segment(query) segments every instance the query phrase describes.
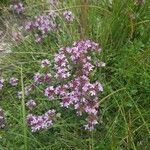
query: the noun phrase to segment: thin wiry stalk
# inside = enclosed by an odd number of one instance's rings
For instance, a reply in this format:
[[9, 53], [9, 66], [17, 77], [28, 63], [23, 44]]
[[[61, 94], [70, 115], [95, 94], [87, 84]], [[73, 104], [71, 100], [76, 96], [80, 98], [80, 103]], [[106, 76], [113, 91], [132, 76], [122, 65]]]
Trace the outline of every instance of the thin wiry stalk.
[[86, 37], [87, 23], [87, 17], [88, 13], [87, 15], [88, 7], [88, 0], [81, 0], [81, 8], [80, 23], [80, 39], [85, 39]]
[[28, 146], [26, 145], [28, 145], [27, 141], [28, 143], [27, 138], [27, 130], [26, 121], [26, 117], [25, 102], [25, 91], [24, 87], [23, 74], [23, 70], [21, 66], [21, 81], [22, 95], [22, 115], [23, 119], [22, 117], [23, 121], [23, 127], [24, 141], [25, 150], [28, 150]]
[[119, 104], [115, 96], [113, 95], [114, 98], [119, 109], [125, 123], [126, 128], [127, 140], [127, 149], [130, 149], [131, 148], [131, 144], [130, 144], [131, 142], [134, 148], [134, 143], [132, 139], [132, 134], [130, 126], [130, 123], [128, 123], [124, 108], [123, 103], [121, 100], [122, 104], [121, 105]]
[[124, 88], [120, 88], [122, 89], [119, 89], [111, 93], [107, 96], [100, 100], [102, 101], [99, 101], [99, 104], [103, 103], [104, 101], [105, 100], [110, 97], [116, 93], [120, 92], [121, 91], [126, 89]]
[[150, 136], [150, 131], [149, 127], [144, 118], [138, 106], [134, 100], [132, 98], [128, 92], [126, 91], [128, 95], [131, 99], [137, 110], [146, 128], [148, 133], [149, 133]]
[[[149, 134], [150, 136], [150, 131], [149, 127], [144, 118], [138, 106], [131, 96], [125, 88], [126, 95], [127, 94], [133, 103], [135, 107], [139, 114], [139, 115], [141, 118], [147, 130], [147, 131]], [[117, 81], [120, 83], [118, 80]]]

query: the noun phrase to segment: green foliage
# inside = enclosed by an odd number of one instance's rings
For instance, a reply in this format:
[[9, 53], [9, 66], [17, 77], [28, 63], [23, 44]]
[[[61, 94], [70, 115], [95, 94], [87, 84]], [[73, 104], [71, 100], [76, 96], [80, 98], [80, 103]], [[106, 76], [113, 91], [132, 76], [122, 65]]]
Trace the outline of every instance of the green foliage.
[[[23, 116], [29, 112], [23, 108], [23, 101], [16, 99], [15, 95], [15, 91], [20, 90], [23, 85], [32, 82], [33, 73], [37, 71], [41, 71], [38, 65], [38, 61], [43, 58], [53, 59], [53, 55], [60, 47], [68, 45], [74, 41], [79, 39], [79, 35], [78, 31], [79, 25], [78, 23], [71, 24], [70, 26], [64, 26], [62, 33], [58, 35], [57, 40], [50, 36], [41, 45], [36, 44], [30, 36], [22, 42], [14, 46], [12, 53], [3, 59], [3, 63], [1, 66], [3, 72], [2, 73], [6, 78], [14, 74], [21, 80], [22, 78], [22, 86], [20, 82], [20, 89], [11, 89], [8, 84], [0, 95], [1, 99], [0, 104], [6, 112], [7, 124], [5, 129], [0, 131], [0, 149], [7, 149], [14, 150], [18, 149], [23, 150], [27, 149], [46, 150], [100, 150], [119, 149], [124, 150], [128, 149], [139, 150], [149, 150], [150, 121], [149, 118], [150, 111], [149, 107], [150, 93], [150, 41], [149, 34], [150, 28], [149, 24], [150, 20], [150, 1], [146, 1], [144, 5], [140, 5], [136, 4], [136, 0], [112, 0], [112, 2], [108, 0], [103, 0], [99, 1], [95, 0], [89, 2], [88, 13], [88, 28], [86, 33], [86, 37], [100, 43], [103, 49], [101, 55], [96, 57], [105, 61], [106, 63], [106, 67], [98, 70], [94, 75], [93, 80], [99, 79], [104, 84], [104, 91], [100, 97], [101, 105], [100, 103], [99, 118], [99, 123], [94, 131], [90, 133], [83, 130], [81, 127], [82, 121], [81, 123], [72, 110], [59, 110], [61, 113], [61, 117], [54, 126], [47, 131], [43, 131], [39, 133], [31, 133], [30, 129], [27, 128], [23, 120]], [[37, 115], [52, 107], [58, 104], [49, 103], [42, 95], [41, 87], [34, 93], [31, 97], [36, 99], [39, 105], [35, 112]], [[74, 5], [77, 4], [73, 0], [68, 3], [63, 1], [62, 5], [63, 9], [70, 7], [77, 17], [79, 17], [80, 7]], [[29, 15], [31, 18], [37, 11], [40, 5], [40, 1], [37, 2], [37, 8], [30, 7], [30, 1], [26, 0], [26, 3], [30, 12]], [[28, 100], [26, 97], [24, 101]]]

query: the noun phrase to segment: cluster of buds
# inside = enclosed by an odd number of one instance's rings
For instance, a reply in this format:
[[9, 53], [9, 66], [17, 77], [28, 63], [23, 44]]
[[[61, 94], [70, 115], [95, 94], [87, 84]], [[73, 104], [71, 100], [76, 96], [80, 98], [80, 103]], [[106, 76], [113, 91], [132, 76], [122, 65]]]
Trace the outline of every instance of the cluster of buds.
[[3, 88], [5, 80], [2, 78], [0, 78], [0, 90]]
[[4, 113], [3, 109], [0, 108], [0, 129], [5, 127], [5, 124]]
[[25, 9], [22, 3], [21, 2], [13, 5], [10, 5], [10, 9], [14, 11], [15, 13], [19, 14], [23, 13]]
[[48, 110], [45, 114], [38, 116], [31, 114], [30, 113], [27, 117], [27, 123], [29, 127], [30, 125], [32, 132], [40, 131], [38, 130], [46, 129], [53, 125], [53, 121], [55, 120], [56, 116], [56, 112], [53, 108], [52, 110]]

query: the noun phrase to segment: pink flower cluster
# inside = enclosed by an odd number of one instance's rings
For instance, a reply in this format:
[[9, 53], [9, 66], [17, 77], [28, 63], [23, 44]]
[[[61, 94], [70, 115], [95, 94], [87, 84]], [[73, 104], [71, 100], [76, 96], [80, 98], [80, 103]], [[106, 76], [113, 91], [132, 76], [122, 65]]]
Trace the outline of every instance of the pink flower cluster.
[[83, 74], [88, 76], [91, 71], [92, 71], [94, 67], [91, 62], [91, 57], [87, 55], [88, 52], [93, 51], [97, 52], [101, 52], [101, 49], [98, 44], [89, 40], [84, 40], [86, 41], [82, 41], [76, 42], [74, 43], [72, 48], [66, 47], [68, 48], [61, 48], [58, 54], [55, 55], [55, 61], [56, 77], [61, 78], [68, 78], [70, 76], [70, 72], [69, 69], [72, 70], [73, 70], [69, 64], [69, 59], [66, 58], [70, 58], [73, 64], [73, 65], [77, 65], [73, 68], [78, 68], [76, 69], [78, 73], [79, 74]]
[[[98, 122], [99, 96], [100, 93], [103, 92], [103, 88], [102, 84], [98, 81], [91, 81], [90, 78], [95, 67], [104, 67], [105, 63], [97, 61], [96, 56], [91, 54], [94, 53], [99, 54], [101, 51], [100, 45], [90, 40], [83, 40], [74, 43], [72, 47], [61, 48], [58, 53], [54, 57], [54, 61], [51, 62], [47, 59], [45, 59], [40, 62], [41, 68], [46, 68], [51, 65], [51, 69], [52, 73], [47, 72], [50, 69], [45, 69], [45, 73], [39, 73], [39, 72], [34, 75], [34, 83], [29, 85], [25, 86], [25, 95], [27, 96], [38, 86], [42, 85], [41, 87], [48, 85], [44, 91], [44, 95], [51, 101], [57, 99], [61, 107], [66, 108], [73, 108], [76, 112], [77, 116], [86, 116], [86, 122], [84, 126], [85, 130], [93, 130], [95, 126]], [[52, 125], [53, 121], [56, 116], [55, 110], [50, 110], [43, 115], [37, 116], [30, 113], [27, 117], [27, 123], [31, 128], [33, 132], [38, 131], [42, 129], [46, 129]], [[37, 105], [34, 100], [30, 100], [26, 102], [26, 106], [31, 110]], [[18, 79], [14, 77], [10, 79], [10, 84], [15, 87], [18, 83]], [[0, 79], [0, 88], [3, 88], [4, 79]], [[22, 96], [22, 91], [17, 94], [20, 99]]]
[[55, 30], [57, 27], [57, 25], [55, 19], [48, 15], [40, 15], [42, 16], [34, 17], [36, 18], [32, 21], [30, 21], [26, 22], [25, 27], [26, 30], [34, 30], [38, 31], [36, 35], [35, 33], [35, 40], [37, 43], [41, 42], [44, 37], [48, 34], [48, 32]]
[[2, 108], [0, 108], [0, 129], [5, 127], [5, 121], [4, 116], [4, 112]]
[[87, 120], [87, 124], [85, 125], [85, 129], [92, 130], [97, 123], [97, 113], [99, 105], [98, 104], [98, 93], [102, 92], [103, 88], [101, 84], [97, 81], [93, 83], [90, 82], [89, 74], [93, 71], [94, 67], [94, 65], [92, 65], [92, 58], [88, 56], [88, 53], [93, 52], [97, 52], [97, 53], [101, 52], [101, 49], [98, 44], [89, 40], [84, 40], [86, 41], [79, 41], [73, 44], [73, 47], [69, 48], [61, 48], [58, 54], [55, 55], [55, 67], [56, 73], [55, 77], [59, 80], [64, 82], [64, 79], [69, 79], [68, 77], [74, 78], [75, 79], [71, 79], [68, 83], [57, 86], [50, 86], [45, 89], [45, 96], [46, 96], [51, 100], [55, 99], [55, 97], [59, 97], [60, 102], [60, 106], [68, 108], [71, 107], [75, 109], [77, 113], [77, 115], [87, 114], [88, 115]]
[[[37, 43], [43, 42], [41, 41], [49, 34], [47, 33], [54, 32], [57, 28], [58, 30], [59, 24], [58, 22], [61, 22], [57, 20], [58, 13], [54, 10], [50, 10], [48, 14], [41, 15], [37, 17], [36, 17], [31, 21], [26, 22], [25, 25], [25, 29], [27, 30], [34, 31], [32, 30], [36, 31], [36, 32], [35, 36], [34, 34], [35, 40]], [[72, 12], [67, 10], [68, 11], [64, 11], [63, 15], [67, 22], [73, 22], [74, 20], [74, 16]]]
[[76, 111], [79, 116], [83, 115], [85, 113], [88, 115], [86, 129], [90, 129], [88, 130], [94, 129], [94, 125], [97, 124], [97, 118], [98, 102], [98, 97], [97, 95], [98, 93], [103, 91], [103, 87], [102, 86], [99, 82], [91, 83], [88, 77], [84, 75], [76, 77], [73, 81], [72, 79], [69, 84], [65, 84], [61, 86], [58, 86], [54, 88], [53, 86], [47, 87], [45, 90], [45, 96], [46, 96], [51, 100], [55, 99], [54, 96], [54, 95], [60, 98], [60, 106], [63, 107], [68, 108], [72, 106]]
[[17, 13], [18, 14], [23, 13], [25, 9], [22, 3], [21, 2], [13, 5], [10, 5], [10, 9]]
[[30, 126], [32, 130], [32, 132], [34, 132], [44, 129], [46, 129], [53, 125], [53, 122], [56, 117], [56, 111], [53, 109], [46, 112], [46, 113], [40, 116], [35, 116], [37, 115], [30, 114], [27, 116], [27, 120], [28, 126]]

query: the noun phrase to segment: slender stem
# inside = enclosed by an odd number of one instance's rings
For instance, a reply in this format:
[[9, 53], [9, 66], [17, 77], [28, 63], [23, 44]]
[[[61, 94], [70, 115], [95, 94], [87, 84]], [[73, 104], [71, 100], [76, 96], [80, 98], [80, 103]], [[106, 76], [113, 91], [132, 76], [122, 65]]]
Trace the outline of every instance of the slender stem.
[[99, 104], [100, 104], [108, 98], [112, 96], [113, 95], [118, 92], [126, 89], [127, 88], [122, 88], [120, 89], [119, 89], [113, 92], [102, 99], [101, 100], [100, 102], [99, 100]]
[[88, 4], [88, 0], [81, 0], [81, 8], [80, 23], [80, 39], [85, 39], [86, 35], [87, 25], [87, 18]]
[[90, 131], [89, 136], [90, 137], [89, 144], [89, 150], [94, 150], [93, 135], [93, 131]]
[[26, 119], [25, 106], [25, 95], [24, 86], [23, 75], [23, 71], [21, 66], [21, 80], [22, 94], [22, 110], [23, 124], [24, 140], [24, 142], [25, 150], [28, 150], [27, 141], [27, 132], [26, 121], [25, 117]]

